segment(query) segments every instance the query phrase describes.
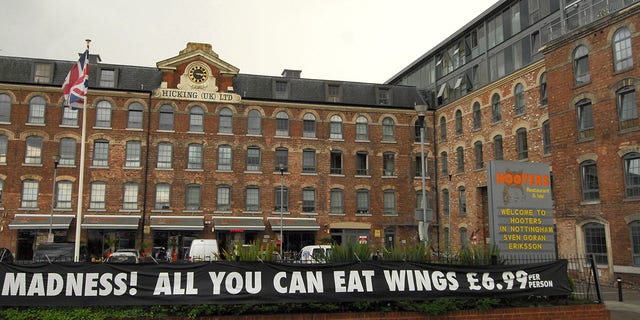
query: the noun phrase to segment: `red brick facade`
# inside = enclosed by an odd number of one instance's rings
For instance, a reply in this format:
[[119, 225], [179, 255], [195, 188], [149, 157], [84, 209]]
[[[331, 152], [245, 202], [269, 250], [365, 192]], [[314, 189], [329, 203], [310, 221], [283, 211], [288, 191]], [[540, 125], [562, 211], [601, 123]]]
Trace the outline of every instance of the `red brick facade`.
[[[640, 197], [627, 195], [625, 187], [624, 157], [640, 152], [640, 127], [637, 123], [629, 128], [623, 128], [619, 116], [618, 102], [620, 89], [629, 87], [637, 93], [640, 88], [640, 71], [636, 57], [640, 49], [640, 17], [638, 5], [629, 10], [613, 14], [550, 45], [545, 51], [545, 59], [550, 90], [549, 101], [549, 117], [551, 124], [553, 176], [559, 250], [561, 254], [585, 254], [585, 225], [597, 226], [604, 231], [607, 259], [600, 262], [601, 275], [607, 281], [614, 281], [616, 276], [622, 276], [625, 282], [637, 283], [640, 270], [637, 248], [632, 249], [631, 226], [640, 220]], [[614, 32], [627, 27], [631, 35], [631, 50], [633, 54], [633, 66], [619, 71], [614, 70]], [[584, 187], [581, 166], [586, 160], [596, 164], [599, 197], [585, 199], [583, 195]], [[574, 51], [580, 46], [587, 48], [590, 77], [590, 82], [578, 85], [574, 80]], [[581, 101], [591, 101], [593, 120], [592, 128], [583, 131], [578, 130], [580, 122], [578, 116]], [[636, 99], [636, 120], [638, 107]], [[636, 262], [631, 260], [636, 254]]]

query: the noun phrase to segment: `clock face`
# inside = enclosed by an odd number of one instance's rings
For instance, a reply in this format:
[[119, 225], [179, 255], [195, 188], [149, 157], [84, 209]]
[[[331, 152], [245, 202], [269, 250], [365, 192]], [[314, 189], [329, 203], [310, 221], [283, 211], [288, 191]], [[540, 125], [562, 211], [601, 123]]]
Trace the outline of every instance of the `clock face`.
[[188, 70], [188, 75], [190, 80], [193, 82], [198, 84], [206, 81], [208, 77], [208, 72], [206, 68], [203, 66], [198, 64], [193, 66]]

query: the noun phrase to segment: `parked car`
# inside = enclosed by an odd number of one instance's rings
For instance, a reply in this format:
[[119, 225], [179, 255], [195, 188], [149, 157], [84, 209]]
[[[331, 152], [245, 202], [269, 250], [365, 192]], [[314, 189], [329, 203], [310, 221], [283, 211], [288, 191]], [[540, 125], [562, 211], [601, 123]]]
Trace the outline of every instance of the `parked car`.
[[131, 248], [123, 248], [116, 250], [115, 254], [116, 253], [121, 253], [126, 252], [131, 253], [135, 255], [137, 261], [139, 262], [141, 261], [141, 257], [140, 253], [137, 249]]
[[0, 248], [0, 262], [7, 263], [12, 263], [14, 262], [14, 258], [12, 253], [11, 252], [8, 248]]
[[139, 258], [137, 257], [135, 252], [129, 251], [118, 251], [113, 253], [107, 258], [105, 262], [108, 263], [118, 264], [122, 263], [127, 264], [134, 264], [139, 263]]
[[218, 260], [219, 254], [219, 249], [218, 245], [217, 240], [213, 239], [194, 239], [191, 243], [189, 251], [189, 262], [193, 262], [212, 261]]
[[311, 245], [303, 247], [300, 253], [300, 258], [301, 262], [306, 263], [323, 263], [327, 262], [327, 258], [331, 253], [332, 245]]
[[[75, 253], [75, 243], [43, 243], [38, 246], [35, 251], [33, 257], [33, 262], [46, 262], [50, 263], [55, 262], [73, 262]], [[88, 261], [88, 254], [85, 246], [84, 245], [80, 247], [80, 254], [79, 261]]]

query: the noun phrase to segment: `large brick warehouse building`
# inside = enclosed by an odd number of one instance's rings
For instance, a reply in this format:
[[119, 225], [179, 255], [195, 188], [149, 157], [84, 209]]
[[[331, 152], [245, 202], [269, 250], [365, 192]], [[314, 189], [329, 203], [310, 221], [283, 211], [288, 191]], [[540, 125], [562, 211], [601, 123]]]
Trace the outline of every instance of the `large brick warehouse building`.
[[[60, 86], [73, 62], [0, 56], [0, 170], [1, 188], [0, 245], [12, 249], [18, 259], [29, 259], [36, 244], [46, 241], [50, 226], [58, 243], [75, 240], [74, 226], [81, 224], [80, 238], [94, 257], [109, 248], [170, 246], [180, 254], [193, 238], [217, 238], [226, 249], [233, 241], [266, 243], [279, 240], [282, 229], [284, 251], [295, 252], [305, 245], [331, 238], [336, 242], [365, 241], [377, 248], [419, 243], [421, 238], [417, 220], [422, 203], [434, 213], [427, 235], [434, 252], [455, 252], [471, 243], [488, 247], [490, 240], [487, 174], [488, 161], [501, 160], [549, 164], [552, 172], [553, 205], [558, 255], [595, 255], [601, 275], [610, 280], [619, 275], [632, 281], [640, 277], [640, 125], [636, 91], [640, 88], [637, 58], [640, 51], [640, 5], [631, 0], [501, 0], [382, 84], [306, 79], [297, 70], [285, 70], [281, 76], [248, 75], [219, 57], [208, 44], [189, 43], [177, 56], [158, 62], [156, 68], [104, 64], [96, 54], [91, 57], [82, 221], [76, 221], [82, 112], [63, 107]], [[426, 200], [422, 201], [420, 119], [413, 106], [429, 105], [425, 116]]]

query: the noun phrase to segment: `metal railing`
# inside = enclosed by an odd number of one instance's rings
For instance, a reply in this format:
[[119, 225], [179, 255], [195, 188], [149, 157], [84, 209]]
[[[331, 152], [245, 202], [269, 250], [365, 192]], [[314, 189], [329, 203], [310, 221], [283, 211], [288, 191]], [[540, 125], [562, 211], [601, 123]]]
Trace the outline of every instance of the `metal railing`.
[[565, 14], [560, 18], [545, 26], [541, 30], [541, 40], [543, 44], [559, 38], [570, 32], [607, 16], [633, 4], [640, 0], [579, 0], [577, 1], [567, 1], [566, 7], [561, 9]]

